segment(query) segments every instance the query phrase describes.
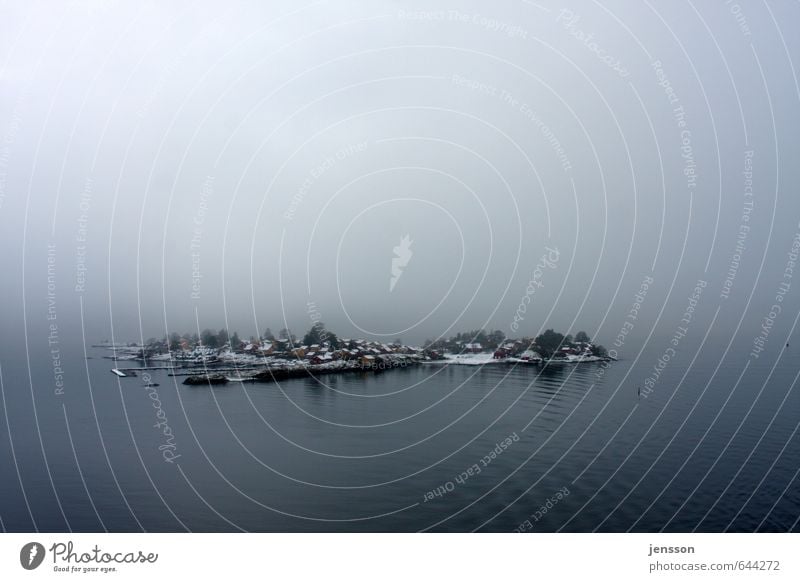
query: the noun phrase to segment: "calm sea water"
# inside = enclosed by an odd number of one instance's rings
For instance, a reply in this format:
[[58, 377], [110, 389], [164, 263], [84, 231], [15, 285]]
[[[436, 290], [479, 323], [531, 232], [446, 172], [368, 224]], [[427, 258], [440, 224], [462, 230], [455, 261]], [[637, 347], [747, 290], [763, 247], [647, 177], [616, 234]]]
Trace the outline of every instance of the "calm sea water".
[[[29, 368], [24, 349], [3, 355], [0, 430], [0, 518], [6, 531], [418, 531], [511, 531], [518, 528], [534, 531], [797, 531], [800, 512], [800, 465], [798, 355], [788, 347], [779, 358], [748, 362], [746, 353], [708, 354], [693, 361], [694, 353], [680, 352], [664, 369], [648, 397], [636, 393], [665, 348], [656, 343], [639, 357], [622, 360], [606, 368], [593, 364], [547, 369], [494, 366], [422, 366], [378, 374], [330, 376], [272, 384], [232, 384], [211, 388], [189, 387], [161, 372], [151, 373], [157, 389], [144, 390], [141, 377], [116, 379], [102, 349], [92, 349], [87, 360], [80, 345], [63, 347], [65, 394], [56, 396], [52, 365], [38, 356]], [[166, 463], [164, 449], [177, 456]]]

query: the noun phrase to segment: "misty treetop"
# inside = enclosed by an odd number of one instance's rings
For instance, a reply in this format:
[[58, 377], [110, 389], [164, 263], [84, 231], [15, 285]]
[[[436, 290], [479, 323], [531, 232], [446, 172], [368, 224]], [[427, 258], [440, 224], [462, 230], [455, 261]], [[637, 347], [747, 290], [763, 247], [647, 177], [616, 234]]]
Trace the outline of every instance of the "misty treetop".
[[[593, 343], [587, 332], [579, 330], [575, 335], [559, 333], [550, 328], [535, 337], [508, 338], [499, 330], [476, 329], [458, 333], [446, 339], [425, 340], [424, 350], [442, 353], [487, 352], [501, 352], [512, 355], [531, 350], [548, 359], [567, 353], [590, 352], [594, 356], [607, 357], [607, 350], [601, 345]], [[289, 328], [281, 328], [277, 339], [268, 327], [258, 337], [250, 335], [249, 340], [243, 340], [235, 330], [231, 335], [225, 327], [216, 331], [207, 327], [199, 333], [171, 333], [161, 341], [151, 337], [144, 345], [151, 350], [190, 350], [199, 346], [216, 349], [244, 350], [248, 345], [257, 346], [280, 343], [289, 348], [318, 345], [334, 349], [347, 348], [353, 344], [353, 340], [341, 340], [337, 334], [327, 329], [323, 322], [314, 322], [299, 341]], [[400, 345], [399, 337], [394, 343]]]

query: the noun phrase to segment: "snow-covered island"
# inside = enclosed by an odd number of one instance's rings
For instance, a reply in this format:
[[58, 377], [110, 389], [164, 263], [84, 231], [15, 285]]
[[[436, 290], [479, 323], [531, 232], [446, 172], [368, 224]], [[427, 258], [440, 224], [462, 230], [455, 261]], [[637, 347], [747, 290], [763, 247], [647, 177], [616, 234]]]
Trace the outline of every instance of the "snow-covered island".
[[[389, 343], [363, 339], [340, 338], [318, 321], [300, 340], [287, 329], [282, 329], [277, 338], [268, 329], [257, 337], [242, 340], [237, 333], [230, 335], [224, 329], [217, 332], [207, 329], [199, 334], [172, 334], [160, 340], [152, 338], [141, 345], [133, 344], [104, 346], [113, 353], [107, 357], [116, 361], [114, 373], [121, 377], [132, 375], [139, 369], [164, 369], [176, 376], [187, 376], [183, 383], [196, 385], [225, 383], [235, 381], [272, 381], [298, 377], [337, 373], [370, 371], [375, 372], [421, 364], [456, 365], [531, 365], [572, 364], [612, 360], [603, 347], [592, 342], [585, 332], [578, 332], [574, 337], [549, 330], [534, 338], [507, 338], [499, 331], [488, 332], [481, 330], [458, 334], [448, 339], [427, 340], [422, 347], [406, 345], [399, 340]], [[131, 368], [121, 367], [120, 362], [135, 361], [139, 365]]]

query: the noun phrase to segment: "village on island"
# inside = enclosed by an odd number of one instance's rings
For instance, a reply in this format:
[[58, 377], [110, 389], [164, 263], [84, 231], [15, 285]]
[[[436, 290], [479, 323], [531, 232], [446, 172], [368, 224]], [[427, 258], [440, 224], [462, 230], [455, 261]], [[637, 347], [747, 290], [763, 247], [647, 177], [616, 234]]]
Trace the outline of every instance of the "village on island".
[[[500, 331], [475, 330], [458, 334], [447, 339], [428, 340], [420, 347], [406, 345], [399, 339], [389, 343], [360, 339], [340, 338], [326, 328], [324, 323], [316, 322], [300, 340], [288, 329], [282, 329], [276, 338], [268, 328], [262, 335], [244, 340], [235, 332], [230, 336], [225, 328], [216, 332], [207, 328], [199, 334], [172, 334], [161, 339], [152, 338], [143, 343], [122, 345], [105, 342], [92, 346], [109, 350], [111, 355], [103, 356], [116, 362], [111, 371], [119, 377], [137, 376], [138, 372], [148, 370], [165, 370], [172, 376], [185, 376], [183, 384], [196, 385], [221, 384], [232, 382], [271, 381], [343, 372], [374, 372], [419, 365], [504, 365], [541, 366], [614, 361], [602, 345], [593, 343], [586, 332], [564, 335], [549, 329], [536, 337], [508, 338]], [[124, 367], [125, 361], [136, 362], [136, 366]]]

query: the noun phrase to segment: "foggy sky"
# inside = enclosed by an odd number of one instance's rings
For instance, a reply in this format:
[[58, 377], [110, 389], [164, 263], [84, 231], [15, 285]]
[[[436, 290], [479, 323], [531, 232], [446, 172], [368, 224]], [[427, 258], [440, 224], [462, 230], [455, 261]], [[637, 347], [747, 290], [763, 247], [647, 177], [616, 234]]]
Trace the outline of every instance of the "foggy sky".
[[[533, 335], [548, 327], [575, 332], [583, 328], [608, 346], [628, 320], [632, 337], [671, 336], [699, 279], [705, 282], [692, 333], [724, 337], [737, 329], [747, 343], [774, 303], [800, 223], [798, 152], [797, 3], [626, 3], [429, 2], [5, 2], [0, 9], [0, 288], [4, 300], [0, 325], [4, 342], [19, 341], [25, 331], [45, 334], [53, 300], [62, 332], [81, 342], [81, 312], [87, 341], [126, 341], [205, 327], [237, 329], [242, 337], [288, 325], [300, 336], [318, 317], [342, 337], [364, 336], [411, 342], [481, 327], [502, 329], [507, 335]], [[391, 291], [393, 249], [408, 234], [411, 257]], [[654, 280], [635, 320], [627, 317], [643, 280]], [[779, 325], [790, 326], [797, 313], [797, 299], [789, 297]], [[558, 261], [535, 271], [547, 249], [558, 249]], [[523, 301], [526, 307], [515, 334], [510, 327]], [[800, 294], [800, 266], [790, 291]]]

